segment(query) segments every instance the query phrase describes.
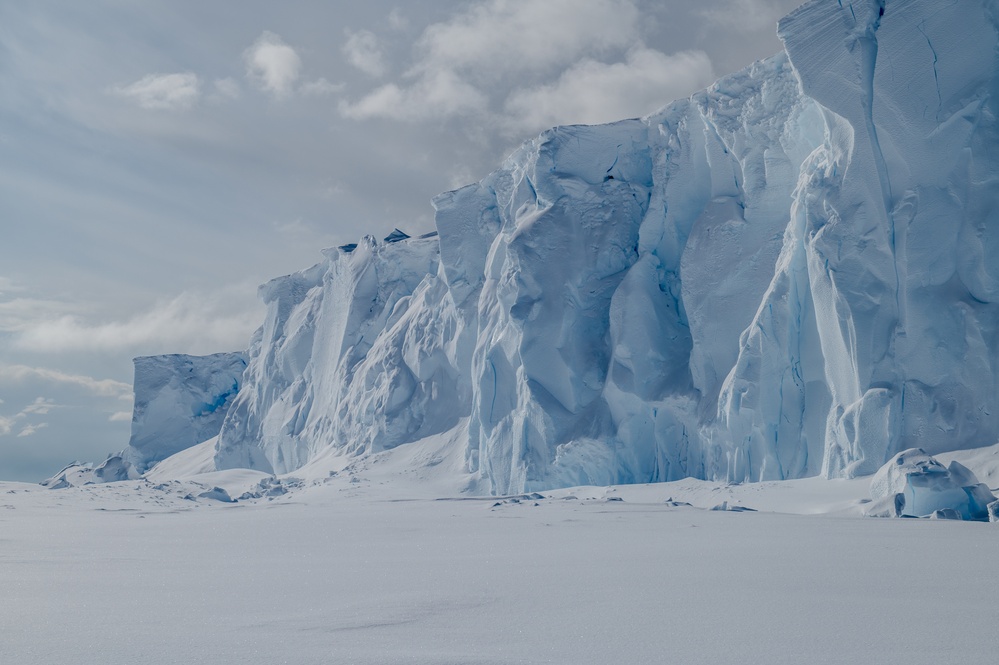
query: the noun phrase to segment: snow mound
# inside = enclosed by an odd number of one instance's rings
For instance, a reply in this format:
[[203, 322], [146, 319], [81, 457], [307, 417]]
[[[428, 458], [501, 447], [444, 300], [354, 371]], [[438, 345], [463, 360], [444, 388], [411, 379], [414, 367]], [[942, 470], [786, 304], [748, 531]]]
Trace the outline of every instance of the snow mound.
[[100, 464], [73, 462], [62, 469], [50, 478], [40, 483], [44, 487], [51, 489], [60, 489], [94, 484], [138, 479], [141, 475], [132, 464], [120, 453], [116, 455], [111, 455]]
[[897, 454], [874, 475], [871, 484], [871, 495], [874, 502], [868, 514], [875, 516], [896, 516], [949, 518], [982, 521], [990, 520], [990, 505], [997, 501], [987, 486], [979, 482], [974, 473], [958, 462], [952, 461], [947, 467], [921, 449], [913, 448]]

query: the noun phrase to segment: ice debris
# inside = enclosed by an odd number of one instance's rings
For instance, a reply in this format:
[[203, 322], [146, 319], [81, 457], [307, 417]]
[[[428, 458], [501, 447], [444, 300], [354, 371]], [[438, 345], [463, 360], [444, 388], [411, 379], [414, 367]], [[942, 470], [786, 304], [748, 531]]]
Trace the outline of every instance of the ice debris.
[[954, 460], [947, 467], [921, 449], [913, 448], [899, 453], [878, 470], [871, 481], [871, 495], [873, 500], [867, 511], [868, 516], [893, 517], [923, 517], [934, 516], [938, 518], [986, 521], [991, 519], [991, 505], [998, 500], [985, 484], [979, 483], [973, 472]]
[[234, 503], [234, 501], [225, 489], [216, 486], [208, 490], [202, 492], [197, 495], [198, 498], [208, 499], [226, 503]]
[[49, 478], [39, 484], [50, 489], [61, 489], [86, 485], [138, 479], [142, 476], [137, 469], [126, 459], [124, 453], [110, 455], [102, 462], [98, 464], [77, 462], [71, 463]]

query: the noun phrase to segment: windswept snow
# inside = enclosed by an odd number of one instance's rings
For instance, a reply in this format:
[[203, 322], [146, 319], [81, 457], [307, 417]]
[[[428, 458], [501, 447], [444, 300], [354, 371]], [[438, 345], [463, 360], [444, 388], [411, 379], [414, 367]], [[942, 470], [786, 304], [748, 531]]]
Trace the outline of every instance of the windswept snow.
[[[730, 485], [691, 479], [657, 484], [575, 488], [503, 497], [464, 497], [427, 492], [457, 459], [439, 456], [445, 442], [430, 439], [351, 461], [332, 476], [315, 468], [312, 481], [242, 477], [248, 497], [231, 504], [212, 495], [216, 485], [236, 499], [238, 469], [163, 483], [128, 481], [52, 492], [30, 485], [0, 484], [2, 661], [35, 664], [97, 660], [108, 665], [259, 662], [384, 664], [499, 663], [811, 663], [876, 662], [936, 665], [946, 662], [990, 662], [994, 656], [995, 556], [999, 543], [995, 524], [861, 519], [867, 480], [804, 480]], [[413, 478], [414, 457], [437, 460]]]

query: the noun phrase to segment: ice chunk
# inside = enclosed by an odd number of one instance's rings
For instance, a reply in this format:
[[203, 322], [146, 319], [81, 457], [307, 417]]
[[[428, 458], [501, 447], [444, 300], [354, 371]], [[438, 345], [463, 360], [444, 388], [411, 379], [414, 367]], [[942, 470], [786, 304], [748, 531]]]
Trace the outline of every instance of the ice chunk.
[[239, 390], [247, 361], [244, 353], [222, 353], [205, 356], [170, 355], [135, 357], [134, 405], [131, 437], [125, 458], [141, 471], [170, 456], [218, 435], [229, 407]]
[[198, 494], [198, 498], [203, 498], [226, 503], [233, 503], [234, 501], [225, 489], [218, 487], [214, 487]]
[[389, 243], [399, 242], [410, 238], [410, 236], [404, 232], [397, 228], [396, 228], [389, 235], [384, 238], [384, 242]]
[[956, 511], [963, 520], [984, 520], [988, 518], [988, 506], [995, 498], [984, 484], [980, 484], [970, 470], [954, 461], [947, 468], [921, 449], [909, 449], [896, 455], [875, 474], [871, 484], [871, 494], [876, 503], [869, 509], [868, 514], [883, 513], [883, 504], [890, 500], [895, 508], [895, 516], [929, 516], [938, 511]]
[[70, 487], [76, 487], [91, 484], [133, 480], [140, 478], [141, 474], [126, 458], [126, 452], [110, 455], [100, 464], [74, 462], [65, 467], [48, 479], [39, 484], [50, 489], [60, 489]]

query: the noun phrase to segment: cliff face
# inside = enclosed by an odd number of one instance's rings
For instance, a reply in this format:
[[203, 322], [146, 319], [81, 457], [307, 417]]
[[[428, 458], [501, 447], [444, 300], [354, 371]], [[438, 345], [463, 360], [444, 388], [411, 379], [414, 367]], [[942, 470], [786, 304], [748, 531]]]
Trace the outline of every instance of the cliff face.
[[288, 472], [332, 449], [362, 455], [452, 430], [467, 431], [466, 467], [496, 493], [587, 483], [653, 482], [689, 476], [751, 480], [871, 473], [898, 451], [918, 445], [929, 453], [991, 444], [998, 440], [999, 282], [999, 143], [996, 139], [996, 6], [991, 2], [815, 0], [783, 19], [778, 30], [787, 50], [645, 118], [603, 126], [554, 128], [524, 146], [483, 182], [436, 197], [438, 237], [373, 239], [327, 252], [324, 263], [262, 287], [268, 318], [252, 343], [244, 382], [222, 428], [215, 463]]
[[243, 373], [248, 363], [244, 353], [221, 353], [207, 356], [172, 355], [135, 357], [134, 392], [135, 396], [130, 443], [121, 457], [141, 472], [163, 459], [217, 435], [230, 406], [240, 389]]

